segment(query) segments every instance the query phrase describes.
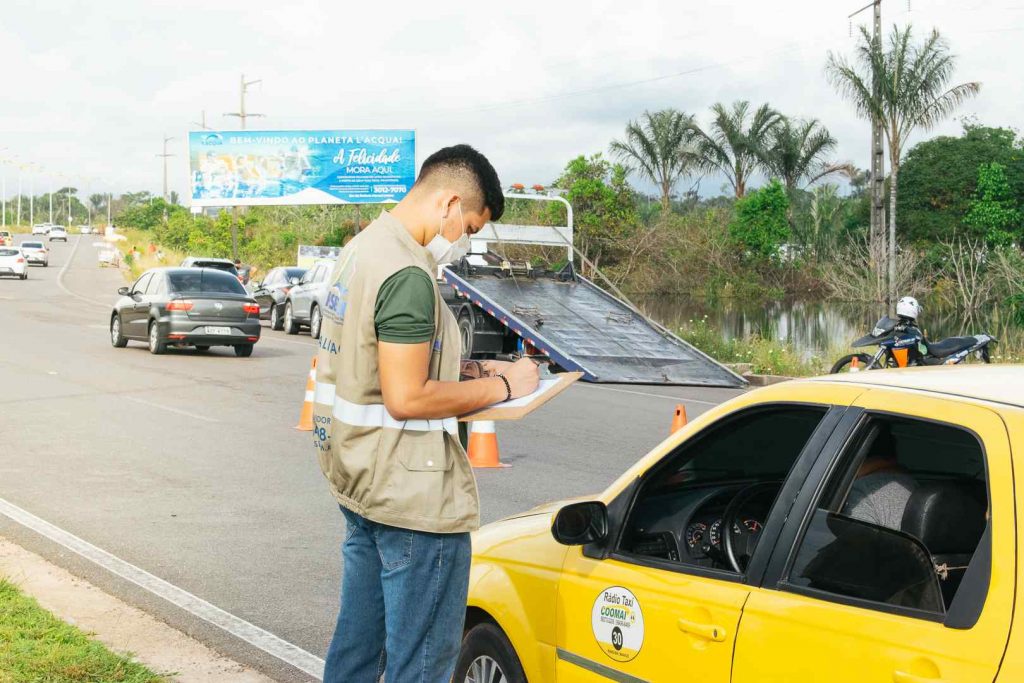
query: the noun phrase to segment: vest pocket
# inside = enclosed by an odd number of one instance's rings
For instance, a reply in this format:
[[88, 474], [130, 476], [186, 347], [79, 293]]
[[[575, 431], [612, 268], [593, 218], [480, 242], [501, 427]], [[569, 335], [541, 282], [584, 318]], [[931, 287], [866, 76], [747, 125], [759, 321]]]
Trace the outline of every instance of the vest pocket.
[[399, 460], [405, 469], [412, 472], [439, 472], [451, 470], [453, 464], [444, 442], [444, 432], [440, 430], [419, 432], [405, 432], [402, 436], [403, 447], [400, 451]]

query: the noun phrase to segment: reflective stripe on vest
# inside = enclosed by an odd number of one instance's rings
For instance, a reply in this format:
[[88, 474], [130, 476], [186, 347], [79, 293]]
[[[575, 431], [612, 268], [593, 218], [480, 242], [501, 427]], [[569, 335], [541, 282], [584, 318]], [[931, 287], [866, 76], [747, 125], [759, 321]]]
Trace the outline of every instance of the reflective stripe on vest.
[[458, 423], [456, 418], [397, 420], [390, 415], [383, 404], [362, 405], [353, 403], [335, 395], [335, 385], [327, 383], [316, 383], [316, 403], [328, 405], [333, 401], [333, 416], [343, 423], [352, 426], [389, 428], [412, 431], [446, 431], [454, 436], [458, 436]]
[[315, 388], [315, 403], [326, 405], [332, 405], [335, 400], [336, 385], [331, 383], [317, 382]]

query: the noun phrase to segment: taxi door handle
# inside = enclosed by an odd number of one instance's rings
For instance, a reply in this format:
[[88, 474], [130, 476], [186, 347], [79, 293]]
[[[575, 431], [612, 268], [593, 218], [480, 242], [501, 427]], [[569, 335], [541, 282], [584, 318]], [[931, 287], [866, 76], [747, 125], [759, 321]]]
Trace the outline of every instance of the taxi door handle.
[[931, 677], [927, 677], [910, 674], [899, 670], [894, 670], [892, 677], [893, 683], [942, 683], [942, 679]]
[[726, 637], [726, 633], [725, 629], [719, 626], [691, 621], [683, 619], [678, 619], [677, 624], [679, 629], [684, 632], [695, 636], [716, 642], [720, 642], [724, 641]]

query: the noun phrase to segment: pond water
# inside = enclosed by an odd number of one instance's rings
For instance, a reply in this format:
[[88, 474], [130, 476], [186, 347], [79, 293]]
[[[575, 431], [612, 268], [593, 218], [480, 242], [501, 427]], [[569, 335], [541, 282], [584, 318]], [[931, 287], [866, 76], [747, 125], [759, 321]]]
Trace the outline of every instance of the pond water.
[[[740, 338], [755, 334], [789, 342], [798, 350], [809, 355], [829, 357], [845, 351], [853, 340], [869, 332], [875, 322], [887, 312], [886, 305], [836, 301], [815, 301], [791, 300], [756, 302], [731, 299], [709, 302], [684, 295], [660, 297], [635, 297], [633, 301], [655, 319], [673, 330], [703, 319], [713, 329], [719, 330], [724, 339]], [[1024, 347], [1024, 328], [1015, 324], [1010, 311], [1003, 307], [995, 306], [969, 315], [935, 301], [922, 300], [923, 313], [919, 321], [928, 339], [937, 340], [945, 337], [987, 333], [1001, 340], [993, 355], [1000, 356], [1000, 349], [1018, 356]]]

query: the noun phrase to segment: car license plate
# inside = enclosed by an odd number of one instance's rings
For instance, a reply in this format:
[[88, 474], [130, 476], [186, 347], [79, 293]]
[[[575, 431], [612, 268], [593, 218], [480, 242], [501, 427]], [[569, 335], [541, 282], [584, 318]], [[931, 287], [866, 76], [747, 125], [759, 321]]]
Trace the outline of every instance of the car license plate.
[[231, 327], [211, 326], [206, 326], [205, 328], [206, 334], [213, 335], [228, 335], [232, 334]]

